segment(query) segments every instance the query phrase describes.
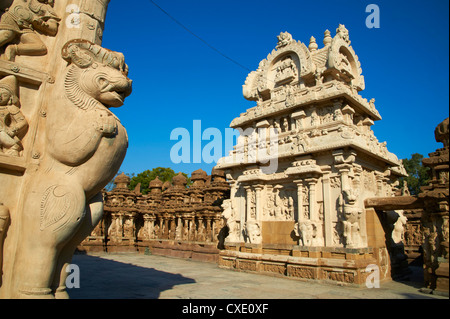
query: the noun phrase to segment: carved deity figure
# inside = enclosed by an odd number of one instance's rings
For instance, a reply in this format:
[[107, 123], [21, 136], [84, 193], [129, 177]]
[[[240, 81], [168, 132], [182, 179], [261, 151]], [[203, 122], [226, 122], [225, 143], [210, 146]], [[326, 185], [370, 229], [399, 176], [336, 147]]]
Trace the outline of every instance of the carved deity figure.
[[395, 244], [397, 244], [402, 243], [404, 239], [405, 227], [405, 226], [407, 222], [407, 218], [404, 216], [402, 211], [391, 211], [393, 212], [388, 212], [388, 217], [389, 215], [390, 219], [395, 220], [392, 227], [392, 239]]
[[261, 229], [259, 224], [256, 220], [252, 219], [249, 219], [245, 224], [244, 231], [245, 235], [250, 243], [255, 244], [260, 244], [262, 239], [261, 236]]
[[19, 156], [19, 153], [22, 149], [20, 140], [26, 131], [28, 124], [24, 116], [20, 110], [20, 104], [18, 96], [18, 83], [16, 77], [12, 75], [9, 75], [0, 80], [0, 152], [13, 156]]
[[295, 223], [294, 227], [294, 231], [296, 235], [296, 236], [300, 237], [302, 242], [303, 246], [311, 246], [313, 242], [313, 238], [315, 237], [315, 228], [313, 224], [310, 220], [305, 220], [307, 221], [299, 222]]
[[108, 238], [112, 241], [117, 241], [122, 238], [123, 220], [121, 215], [119, 214], [113, 214], [111, 223], [108, 229]]
[[343, 235], [345, 239], [345, 243], [346, 247], [351, 248], [357, 248], [361, 246], [360, 226], [360, 222], [362, 211], [356, 204], [356, 196], [353, 191], [349, 190], [344, 190], [340, 198], [340, 204], [343, 217], [342, 223], [343, 227]]
[[[46, 105], [46, 116], [42, 132], [45, 145], [39, 166], [29, 181], [18, 230], [20, 237], [15, 254], [15, 263], [6, 270], [14, 275], [14, 282], [8, 284], [9, 288], [17, 286], [16, 296], [26, 298], [68, 298], [64, 285], [67, 277], [66, 267], [70, 262], [76, 248], [91, 232], [101, 219], [103, 214], [103, 201], [102, 190], [115, 175], [124, 159], [128, 145], [126, 130], [109, 108], [122, 106], [125, 98], [131, 93], [131, 81], [127, 76], [128, 68], [121, 53], [113, 52], [85, 40], [71, 40], [62, 47], [62, 58], [68, 62], [63, 81], [58, 81], [55, 85], [55, 92], [63, 92]], [[113, 224], [110, 233], [117, 225]]]
[[[11, 61], [15, 60], [16, 55], [27, 55], [32, 56], [45, 55], [47, 52], [47, 48], [40, 38], [36, 31], [51, 36], [55, 36], [58, 29], [60, 19], [53, 10], [54, 0], [15, 0], [6, 12], [1, 16], [0, 23], [0, 48], [4, 47], [5, 59]], [[13, 44], [17, 39], [19, 44]]]
[[228, 233], [227, 240], [232, 242], [236, 242], [239, 241], [240, 237], [240, 229], [239, 224], [235, 217], [233, 204], [232, 199], [227, 199], [225, 200], [224, 200], [221, 206], [223, 210], [222, 215], [228, 228]]

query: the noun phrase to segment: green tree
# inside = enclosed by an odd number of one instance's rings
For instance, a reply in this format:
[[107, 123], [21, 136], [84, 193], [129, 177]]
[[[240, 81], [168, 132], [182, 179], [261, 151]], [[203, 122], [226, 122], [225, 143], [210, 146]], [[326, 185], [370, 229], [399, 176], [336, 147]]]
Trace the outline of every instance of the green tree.
[[412, 154], [410, 159], [402, 159], [405, 169], [409, 176], [400, 179], [400, 186], [403, 187], [405, 180], [407, 183], [407, 185], [411, 195], [418, 195], [420, 191], [420, 187], [428, 184], [429, 178], [428, 172], [429, 168], [423, 166], [422, 163], [423, 155], [416, 153]]
[[[163, 182], [167, 181], [171, 182], [173, 177], [177, 175], [171, 168], [158, 167], [151, 170], [147, 170], [136, 175], [132, 177], [130, 183], [129, 187], [132, 191], [136, 187], [138, 183], [141, 183], [141, 193], [146, 195], [149, 191], [149, 183], [157, 177]], [[190, 179], [186, 173], [181, 173], [186, 177], [188, 182], [187, 185], [190, 185], [191, 183]]]

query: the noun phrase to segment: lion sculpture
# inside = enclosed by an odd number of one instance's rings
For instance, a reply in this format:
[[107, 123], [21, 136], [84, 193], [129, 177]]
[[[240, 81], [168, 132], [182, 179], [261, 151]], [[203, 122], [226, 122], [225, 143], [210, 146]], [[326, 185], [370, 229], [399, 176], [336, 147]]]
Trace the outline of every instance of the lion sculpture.
[[[56, 79], [54, 98], [41, 112], [45, 117], [44, 121], [45, 133], [37, 136], [37, 143], [45, 145], [40, 156], [40, 164], [25, 187], [27, 193], [22, 212], [18, 218], [19, 228], [14, 263], [4, 261], [4, 285], [8, 279], [9, 294], [14, 298], [68, 298], [65, 284], [68, 273], [66, 271], [76, 248], [92, 231], [101, 219], [103, 214], [103, 199], [101, 191], [114, 176], [118, 170], [125, 156], [128, 145], [127, 133], [117, 117], [108, 109], [112, 107], [120, 107], [131, 92], [131, 80], [127, 77], [128, 68], [121, 53], [111, 51], [85, 40], [71, 40], [62, 48], [62, 58], [68, 62], [63, 81]], [[13, 224], [14, 216], [10, 216]]]

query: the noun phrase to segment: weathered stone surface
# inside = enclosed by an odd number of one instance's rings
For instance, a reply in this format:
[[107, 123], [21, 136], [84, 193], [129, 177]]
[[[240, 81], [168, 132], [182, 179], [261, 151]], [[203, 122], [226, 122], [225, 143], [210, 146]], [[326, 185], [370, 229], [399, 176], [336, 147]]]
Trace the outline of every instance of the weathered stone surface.
[[419, 197], [425, 202], [421, 219], [423, 229], [424, 275], [426, 288], [432, 289], [448, 295], [449, 287], [449, 183], [449, 118], [447, 118], [435, 128], [435, 137], [437, 142], [442, 142], [444, 147], [436, 150], [435, 152], [429, 154], [429, 158], [423, 159], [423, 165], [430, 168], [429, 172], [430, 178], [429, 185], [422, 187]]
[[226, 232], [221, 214], [223, 209], [221, 205], [225, 198], [229, 198], [229, 186], [220, 170], [214, 169], [209, 176], [205, 171], [198, 169], [191, 174], [192, 185], [186, 187], [187, 179], [180, 173], [173, 178], [172, 183], [168, 181], [164, 183], [157, 177], [149, 183], [150, 192], [145, 195], [140, 193], [137, 186], [135, 190], [129, 190], [130, 179], [124, 174], [117, 176], [115, 180], [116, 187], [112, 191], [104, 193], [105, 201], [105, 214], [102, 221], [82, 243], [78, 249], [92, 251], [98, 250], [109, 251], [137, 251], [213, 262], [217, 262], [220, 245]]
[[[324, 34], [324, 47], [320, 48], [313, 36], [308, 46], [296, 40], [287, 32], [280, 33], [276, 47], [259, 65], [258, 69], [249, 74], [243, 87], [243, 94], [246, 99], [256, 102], [256, 106], [249, 109], [231, 122], [230, 126], [242, 131], [234, 150], [228, 156], [220, 159], [216, 167], [224, 170], [231, 187], [231, 196], [225, 207], [224, 216], [231, 231], [226, 240], [225, 245], [248, 243], [259, 245], [289, 243], [291, 254], [295, 244], [310, 250], [317, 248], [370, 249], [364, 200], [370, 198], [394, 196], [398, 191], [398, 178], [407, 175], [400, 160], [386, 149], [386, 142], [379, 143], [370, 127], [382, 118], [375, 107], [375, 99], [367, 100], [358, 94], [365, 86], [360, 62], [350, 43], [348, 30], [340, 24], [333, 38], [328, 30]], [[319, 270], [317, 276], [325, 279], [361, 283], [360, 277], [353, 272], [345, 272], [337, 271]], [[275, 232], [275, 223], [291, 223], [289, 232], [281, 228]], [[385, 243], [378, 240], [378, 244], [385, 247]]]
[[[102, 31], [108, 0], [96, 1], [94, 6], [88, 5], [91, 1], [80, 0], [75, 4], [67, 0], [15, 0], [1, 16], [0, 21], [0, 195], [1, 208], [0, 219], [0, 245], [3, 245], [0, 298], [67, 298], [65, 290], [66, 269], [76, 247], [94, 228], [101, 219], [103, 212], [103, 201], [101, 191], [118, 170], [124, 158], [128, 144], [127, 132], [109, 108], [122, 106], [124, 100], [131, 92], [131, 81], [127, 76], [128, 68], [121, 53], [111, 51], [100, 47], [101, 40], [98, 36]], [[62, 21], [69, 5], [78, 7], [77, 16], [82, 23], [74, 27], [70, 19]], [[91, 27], [98, 32], [91, 33]]]

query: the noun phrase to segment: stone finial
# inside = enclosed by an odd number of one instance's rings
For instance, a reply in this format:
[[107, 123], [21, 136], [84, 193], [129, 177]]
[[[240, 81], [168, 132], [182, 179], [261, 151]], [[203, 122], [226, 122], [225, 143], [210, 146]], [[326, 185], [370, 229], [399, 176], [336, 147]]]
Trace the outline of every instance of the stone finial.
[[196, 186], [200, 187], [204, 186], [208, 176], [206, 172], [201, 169], [199, 169], [191, 173], [191, 180], [193, 181], [193, 185], [191, 186], [198, 187]]
[[161, 193], [162, 188], [163, 186], [163, 182], [159, 179], [158, 175], [156, 178], [149, 183], [149, 188], [151, 193]]
[[122, 173], [115, 178], [114, 183], [116, 184], [116, 188], [119, 189], [129, 188], [128, 187], [131, 179], [124, 173]]
[[149, 187], [152, 188], [161, 188], [163, 186], [163, 182], [159, 179], [159, 176], [156, 177], [156, 178], [149, 183]]
[[180, 172], [174, 177], [173, 177], [172, 181], [174, 186], [182, 187], [184, 188], [187, 183], [187, 178]]
[[278, 42], [276, 49], [282, 48], [282, 47], [286, 46], [292, 42], [293, 42], [293, 39], [291, 34], [287, 32], [281, 32], [279, 36], [277, 36]]
[[349, 33], [347, 28], [343, 24], [339, 24], [339, 26], [336, 30], [336, 35], [340, 37], [350, 45], [351, 41], [349, 39]]
[[437, 142], [439, 142], [443, 143], [444, 147], [445, 148], [449, 147], [449, 118], [447, 118], [437, 126], [435, 130], [435, 138]]
[[316, 42], [316, 40], [313, 36], [310, 38], [310, 42], [308, 47], [311, 52], [313, 52], [317, 50], [318, 48], [318, 46]]
[[324, 44], [326, 46], [331, 44], [332, 40], [331, 34], [329, 30], [327, 29], [324, 33], [323, 45]]

